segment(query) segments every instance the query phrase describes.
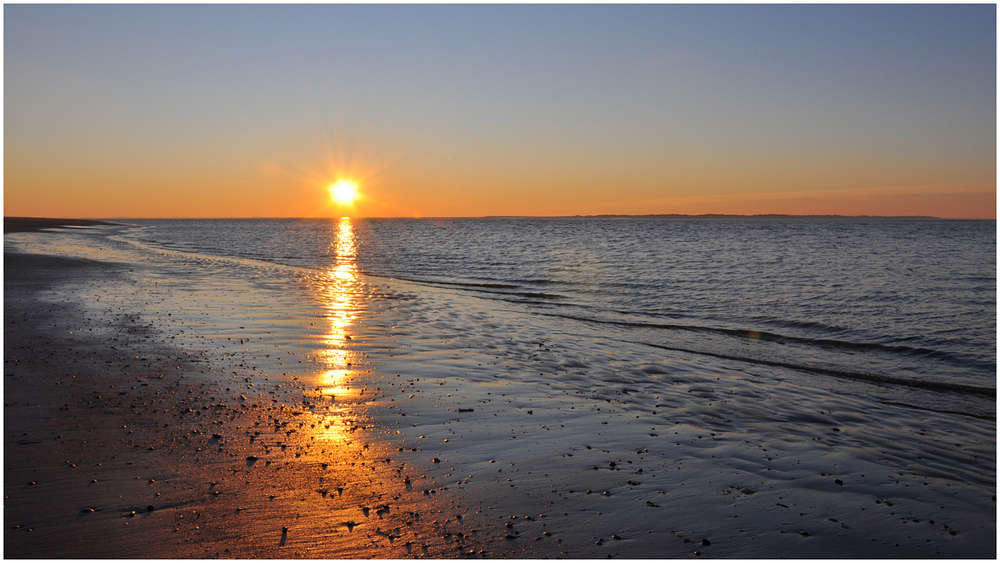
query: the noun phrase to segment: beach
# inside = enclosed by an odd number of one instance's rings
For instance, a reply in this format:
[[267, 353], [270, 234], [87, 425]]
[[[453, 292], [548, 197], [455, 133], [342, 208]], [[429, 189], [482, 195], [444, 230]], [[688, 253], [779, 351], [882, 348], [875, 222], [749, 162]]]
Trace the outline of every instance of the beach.
[[[996, 558], [995, 392], [992, 413], [949, 412], [896, 404], [866, 381], [833, 380], [792, 370], [629, 342], [606, 327], [567, 330], [558, 318], [526, 317], [510, 306], [455, 290], [365, 274], [346, 261], [279, 285], [267, 277], [225, 277], [217, 259], [167, 253], [140, 255], [134, 249], [61, 244], [61, 232], [27, 233], [4, 257], [5, 557], [142, 558], [506, 558]], [[282, 273], [280, 266], [264, 264], [252, 268]]]
[[997, 4], [780, 5], [660, 4], [509, 5], [12, 3], [5, 6], [4, 347], [4, 558], [15, 559], [828, 559], [997, 559]]

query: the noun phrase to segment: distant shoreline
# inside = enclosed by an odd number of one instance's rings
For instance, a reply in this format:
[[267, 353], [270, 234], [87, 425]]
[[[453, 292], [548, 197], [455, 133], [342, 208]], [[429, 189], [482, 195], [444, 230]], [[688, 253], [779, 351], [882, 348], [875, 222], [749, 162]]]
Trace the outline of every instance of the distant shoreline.
[[[598, 214], [596, 215], [557, 215], [551, 216], [507, 215], [427, 217], [353, 217], [353, 219], [364, 220], [375, 219], [394, 220], [497, 219], [809, 219], [818, 220], [841, 219], [872, 220], [915, 220], [938, 221], [996, 221], [996, 218], [949, 218], [928, 216], [834, 215], [809, 215], [763, 214], [746, 215], [732, 214], [652, 214], [640, 215], [618, 214]], [[117, 225], [113, 221], [148, 220], [316, 220], [335, 220], [339, 217], [118, 217], [99, 220], [93, 219], [66, 219], [19, 217], [4, 217], [4, 232], [30, 232], [45, 228], [72, 226], [84, 226]]]
[[[943, 220], [943, 218], [928, 216], [879, 216], [859, 215], [855, 216], [847, 215], [800, 215], [778, 214], [755, 214], [751, 215], [733, 214], [651, 214], [640, 215], [619, 214], [599, 214], [595, 215], [575, 215], [542, 217], [524, 216], [486, 216], [482, 218], [740, 218], [783, 218], [806, 219], [899, 219], [912, 220], [916, 219], [927, 220]], [[988, 219], [945, 219], [949, 220], [990, 220]]]

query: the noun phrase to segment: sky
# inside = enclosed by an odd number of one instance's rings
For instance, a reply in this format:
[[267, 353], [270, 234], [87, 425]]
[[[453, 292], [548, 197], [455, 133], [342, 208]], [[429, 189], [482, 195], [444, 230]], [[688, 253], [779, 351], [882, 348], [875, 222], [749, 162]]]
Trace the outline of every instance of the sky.
[[[824, 214], [996, 218], [996, 5], [26, 5], [4, 5], [4, 215], [89, 218], [550, 216], [612, 214]], [[328, 187], [340, 179], [356, 182], [361, 197], [348, 206], [332, 201]]]

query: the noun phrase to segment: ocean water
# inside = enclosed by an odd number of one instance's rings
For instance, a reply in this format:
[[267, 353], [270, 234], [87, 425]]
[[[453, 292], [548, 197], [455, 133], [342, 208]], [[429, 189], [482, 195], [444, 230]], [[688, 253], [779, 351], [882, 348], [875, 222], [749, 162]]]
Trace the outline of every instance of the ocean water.
[[815, 375], [924, 389], [996, 395], [996, 222], [890, 219], [736, 218], [575, 218], [535, 219], [351, 220], [349, 249], [338, 258], [339, 220], [227, 220], [141, 221], [122, 235], [140, 243], [194, 254], [236, 258], [320, 271], [346, 256], [366, 274], [416, 282], [500, 302], [525, 315], [559, 319], [567, 331], [605, 332], [609, 338], [641, 343], [668, 351], [683, 351], [767, 366], [782, 366]]
[[[112, 228], [68, 230], [87, 246], [120, 245], [122, 250], [169, 252], [176, 262], [207, 265], [185, 271], [190, 283], [218, 283], [223, 271], [267, 287], [286, 287], [291, 279], [326, 288], [329, 271], [349, 265], [350, 273], [409, 282], [467, 296], [530, 322], [556, 327], [569, 338], [576, 335], [647, 346], [664, 354], [686, 353], [763, 368], [788, 370], [826, 386], [853, 384], [852, 388], [890, 389], [919, 406], [988, 416], [995, 412], [996, 366], [996, 229], [994, 221], [840, 218], [489, 218], [477, 219], [189, 220], [135, 220]], [[147, 260], [130, 254], [125, 260]]]

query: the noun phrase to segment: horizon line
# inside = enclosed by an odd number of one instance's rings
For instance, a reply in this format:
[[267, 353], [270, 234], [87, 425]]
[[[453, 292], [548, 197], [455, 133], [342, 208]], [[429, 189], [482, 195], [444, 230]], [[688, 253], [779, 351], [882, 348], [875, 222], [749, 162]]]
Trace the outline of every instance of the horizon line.
[[[531, 219], [616, 218], [808, 218], [822, 219], [826, 218], [859, 219], [913, 219], [936, 220], [962, 220], [995, 221], [997, 218], [950, 218], [921, 215], [851, 215], [829, 214], [725, 214], [708, 213], [704, 214], [622, 214], [562, 215], [494, 215], [472, 216], [429, 216], [359, 217], [347, 217], [353, 219], [384, 219], [397, 220], [402, 219], [431, 220], [448, 219]], [[9, 216], [5, 215], [3, 219], [66, 220], [238, 220], [335, 220], [343, 217], [295, 217], [289, 216], [281, 217], [268, 216], [168, 217], [139, 217], [135, 216], [99, 217], [69, 217]]]

